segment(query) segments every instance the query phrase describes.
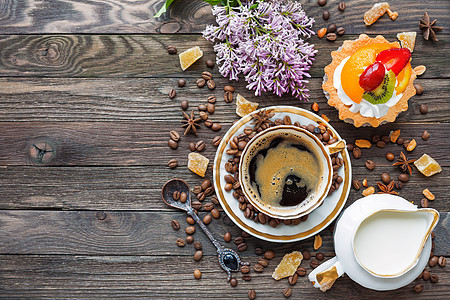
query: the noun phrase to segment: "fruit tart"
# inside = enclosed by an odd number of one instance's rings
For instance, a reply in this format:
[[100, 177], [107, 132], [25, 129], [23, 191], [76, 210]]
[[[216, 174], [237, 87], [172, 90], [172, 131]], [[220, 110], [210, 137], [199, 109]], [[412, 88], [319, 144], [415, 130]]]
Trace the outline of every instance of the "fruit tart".
[[339, 49], [331, 53], [332, 59], [331, 64], [325, 67], [325, 75], [322, 87], [330, 105], [338, 110], [340, 119], [352, 124], [356, 127], [365, 126], [377, 127], [382, 124], [394, 121], [399, 113], [408, 109], [408, 101], [416, 92], [412, 84], [417, 75], [411, 67], [411, 51], [407, 48], [401, 48], [398, 42], [390, 42], [380, 35], [373, 39], [362, 33], [357, 40], [345, 41]]

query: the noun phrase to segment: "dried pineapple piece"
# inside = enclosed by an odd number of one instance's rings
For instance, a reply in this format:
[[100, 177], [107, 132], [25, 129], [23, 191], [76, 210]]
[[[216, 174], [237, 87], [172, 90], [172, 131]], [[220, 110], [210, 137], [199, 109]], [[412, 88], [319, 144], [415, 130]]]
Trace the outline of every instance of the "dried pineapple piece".
[[209, 160], [209, 159], [198, 153], [193, 152], [188, 155], [188, 166], [189, 170], [202, 177], [204, 177], [208, 166]]
[[297, 270], [303, 258], [303, 255], [298, 251], [293, 251], [292, 253], [288, 254], [285, 255], [273, 273], [272, 276], [275, 280], [279, 280], [286, 277], [292, 276]]
[[203, 56], [203, 52], [201, 50], [198, 46], [191, 48], [179, 54], [180, 64], [183, 71], [185, 70], [195, 62]]
[[389, 4], [386, 2], [382, 2], [380, 3], [376, 3], [369, 11], [365, 12], [364, 17], [364, 22], [367, 26], [371, 25], [386, 12], [389, 8]]
[[402, 47], [407, 48], [408, 48], [412, 53], [414, 48], [416, 36], [416, 32], [400, 32], [402, 33], [398, 33], [397, 36], [398, 40], [400, 40], [401, 44]]
[[442, 170], [441, 166], [432, 158], [427, 154], [423, 154], [420, 158], [415, 161], [414, 164], [419, 171], [424, 175], [428, 177], [441, 172]]
[[259, 105], [259, 103], [251, 102], [247, 100], [239, 94], [238, 94], [236, 98], [236, 114], [241, 117], [243, 117], [248, 114], [256, 110]]

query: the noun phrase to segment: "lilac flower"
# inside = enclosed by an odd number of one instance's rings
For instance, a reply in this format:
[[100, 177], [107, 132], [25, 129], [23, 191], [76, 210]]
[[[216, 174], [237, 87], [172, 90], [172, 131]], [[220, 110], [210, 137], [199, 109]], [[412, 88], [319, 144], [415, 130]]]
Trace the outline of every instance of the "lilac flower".
[[239, 73], [243, 75], [247, 83], [247, 88], [255, 91], [255, 95], [270, 91], [279, 96], [288, 93], [307, 101], [309, 95], [305, 85], [310, 77], [309, 71], [317, 51], [312, 44], [305, 42], [301, 37], [308, 38], [315, 33], [311, 30], [315, 19], [307, 17], [300, 4], [290, 0], [275, 0], [268, 2], [261, 0], [249, 0], [240, 2], [238, 7], [222, 6], [214, 6], [212, 12], [216, 19], [217, 25], [208, 25], [203, 32], [204, 37], [215, 44], [216, 59], [220, 74], [232, 80], [238, 80]]

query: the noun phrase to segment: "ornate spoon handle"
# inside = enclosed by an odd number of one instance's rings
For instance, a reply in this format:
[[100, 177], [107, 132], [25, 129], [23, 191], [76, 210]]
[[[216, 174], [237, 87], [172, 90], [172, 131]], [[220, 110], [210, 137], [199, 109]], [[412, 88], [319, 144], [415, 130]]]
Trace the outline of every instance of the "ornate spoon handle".
[[189, 215], [197, 222], [204, 232], [208, 237], [217, 249], [219, 253], [219, 251], [224, 249], [224, 247], [216, 240], [212, 234], [191, 207], [190, 206], [187, 210], [188, 215]]

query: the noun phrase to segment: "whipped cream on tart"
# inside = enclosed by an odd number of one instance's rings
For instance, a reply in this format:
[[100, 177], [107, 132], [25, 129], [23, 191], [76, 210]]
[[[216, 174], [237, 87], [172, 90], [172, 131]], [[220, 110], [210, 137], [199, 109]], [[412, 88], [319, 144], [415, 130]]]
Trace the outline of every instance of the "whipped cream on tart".
[[[408, 109], [408, 99], [413, 96], [416, 92], [413, 86], [413, 82], [416, 76], [409, 63], [403, 68], [407, 71], [401, 70], [396, 72], [402, 74], [391, 74], [391, 88], [390, 93], [380, 101], [371, 100], [366, 96], [367, 92], [364, 92], [359, 85], [358, 79], [360, 75], [355, 72], [349, 74], [350, 67], [346, 64], [349, 59], [357, 60], [353, 55], [360, 55], [362, 60], [367, 60], [364, 54], [365, 48], [373, 52], [375, 47], [378, 53], [386, 49], [401, 48], [398, 42], [391, 43], [381, 36], [375, 38], [371, 38], [362, 33], [357, 40], [351, 41], [344, 41], [343, 46], [331, 53], [332, 59], [331, 64], [325, 67], [325, 72], [324, 81], [322, 86], [325, 94], [328, 99], [328, 104], [336, 108], [339, 112], [339, 118], [357, 127], [364, 126], [371, 126], [375, 127], [388, 122], [393, 122], [399, 113]], [[361, 73], [361, 69], [357, 69], [357, 64], [354, 69]], [[346, 70], [342, 71], [345, 65]], [[386, 68], [386, 77], [388, 72]]]

